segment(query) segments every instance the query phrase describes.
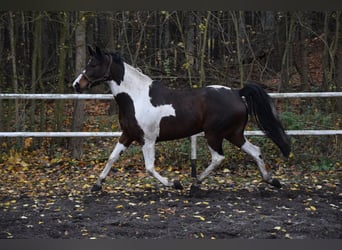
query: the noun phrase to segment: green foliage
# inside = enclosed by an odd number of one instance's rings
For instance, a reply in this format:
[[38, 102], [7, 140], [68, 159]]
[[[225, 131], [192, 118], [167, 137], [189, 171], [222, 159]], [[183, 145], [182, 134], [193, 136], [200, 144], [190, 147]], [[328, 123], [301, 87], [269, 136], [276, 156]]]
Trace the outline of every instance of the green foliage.
[[167, 77], [171, 76], [171, 71], [170, 58], [165, 58], [163, 61], [163, 68], [166, 74], [166, 76], [169, 76]]
[[290, 130], [302, 129], [304, 125], [304, 122], [300, 119], [302, 119], [299, 115], [295, 113], [290, 111], [287, 111], [280, 114], [280, 118], [286, 128]]
[[315, 129], [335, 129], [334, 125], [334, 121], [337, 115], [333, 113], [327, 114], [321, 111], [317, 107], [311, 106], [306, 109], [303, 113], [299, 113], [294, 111], [286, 111], [279, 114], [280, 119], [283, 123], [285, 128], [288, 130]]
[[327, 171], [334, 170], [335, 168], [334, 162], [330, 159], [328, 158], [322, 157], [318, 162], [314, 163], [312, 167], [312, 171]]

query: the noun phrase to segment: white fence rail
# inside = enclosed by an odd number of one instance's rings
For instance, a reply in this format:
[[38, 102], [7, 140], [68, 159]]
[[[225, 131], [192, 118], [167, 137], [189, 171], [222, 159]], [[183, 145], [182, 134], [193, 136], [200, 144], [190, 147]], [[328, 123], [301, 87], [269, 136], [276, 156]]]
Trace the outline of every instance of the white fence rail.
[[[121, 134], [121, 132], [0, 132], [0, 137], [119, 137]], [[112, 100], [114, 97], [110, 94], [22, 94], [4, 93], [0, 93], [0, 99], [57, 99], [61, 100], [74, 99], [87, 99], [108, 100]], [[268, 93], [273, 98], [311, 98], [316, 97], [323, 98], [342, 97], [342, 92], [306, 92], [302, 93]], [[290, 135], [342, 135], [342, 130], [287, 130], [286, 132]], [[245, 131], [245, 135], [256, 135], [261, 136], [265, 134], [261, 131], [257, 130], [258, 131]], [[197, 134], [200, 136], [201, 134]]]
[[[95, 99], [110, 100], [114, 99], [113, 94], [22, 94], [4, 93], [0, 93], [0, 99], [65, 99], [63, 100], [70, 99]], [[342, 97], [342, 92], [306, 92], [298, 93], [268, 93], [273, 98], [311, 98], [316, 97], [325, 98], [338, 97]]]
[[[0, 132], [0, 137], [120, 137], [123, 132]], [[342, 130], [286, 130], [287, 135], [342, 135]], [[244, 131], [246, 136], [262, 136], [265, 134], [259, 130], [254, 131]], [[203, 136], [203, 133], [200, 133], [195, 136]]]

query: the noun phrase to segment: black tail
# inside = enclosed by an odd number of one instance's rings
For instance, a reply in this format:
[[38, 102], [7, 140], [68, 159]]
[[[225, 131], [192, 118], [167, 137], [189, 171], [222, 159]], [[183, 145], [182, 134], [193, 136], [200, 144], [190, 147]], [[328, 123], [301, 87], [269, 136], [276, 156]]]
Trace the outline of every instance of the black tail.
[[240, 90], [239, 93], [241, 97], [245, 97], [250, 115], [254, 115], [255, 118], [260, 129], [264, 131], [267, 136], [278, 146], [285, 157], [289, 156], [291, 150], [290, 141], [289, 137], [286, 134], [282, 125], [277, 116], [276, 112], [275, 107], [271, 98], [263, 89], [260, 85], [256, 83], [251, 81], [247, 81], [245, 87]]

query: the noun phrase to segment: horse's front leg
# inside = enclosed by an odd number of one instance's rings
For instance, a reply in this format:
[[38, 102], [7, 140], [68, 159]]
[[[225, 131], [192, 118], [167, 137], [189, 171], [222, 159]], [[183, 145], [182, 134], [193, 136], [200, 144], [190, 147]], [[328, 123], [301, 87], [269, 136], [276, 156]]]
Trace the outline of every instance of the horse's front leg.
[[145, 140], [145, 142], [142, 148], [145, 164], [146, 170], [162, 183], [163, 185], [168, 186], [173, 186], [177, 189], [181, 189], [183, 188], [179, 181], [175, 180], [177, 181], [172, 182], [167, 178], [161, 176], [155, 169], [154, 163], [155, 161], [155, 141], [149, 140]]
[[129, 145], [130, 145], [132, 141], [130, 140], [123, 134], [120, 138], [118, 143], [117, 143], [108, 160], [105, 167], [92, 188], [92, 191], [100, 191], [102, 188], [102, 184], [104, 181], [104, 180], [108, 174], [114, 163], [118, 160], [121, 153], [126, 150]]

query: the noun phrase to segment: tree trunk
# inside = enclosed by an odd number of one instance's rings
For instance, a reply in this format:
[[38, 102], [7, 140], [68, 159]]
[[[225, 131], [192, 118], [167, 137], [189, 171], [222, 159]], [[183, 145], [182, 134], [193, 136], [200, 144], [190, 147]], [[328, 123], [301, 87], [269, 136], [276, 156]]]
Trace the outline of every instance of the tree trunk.
[[129, 22], [127, 18], [126, 19], [126, 14], [130, 15], [129, 14], [129, 11], [124, 11], [123, 9], [122, 14], [122, 25], [123, 35], [126, 43], [127, 51], [129, 55], [131, 63], [134, 61], [133, 58], [133, 54], [130, 47], [130, 42], [128, 36], [128, 30], [127, 25]]
[[[113, 13], [108, 11], [102, 13], [106, 20], [102, 20], [104, 28], [101, 33], [105, 33], [106, 36], [103, 35], [103, 40], [106, 47], [109, 51], [113, 51], [115, 50], [114, 37]], [[81, 61], [79, 61], [80, 65], [79, 71], [80, 70], [84, 67], [85, 63], [85, 56], [86, 52], [85, 47], [86, 36], [85, 25], [85, 21], [84, 24], [80, 23], [81, 26], [83, 25], [84, 27], [77, 27], [81, 30], [77, 31], [76, 29], [76, 47], [83, 47], [81, 48], [85, 50], [79, 53], [84, 55], [84, 60], [83, 62], [83, 58], [80, 58]], [[108, 111], [109, 115], [113, 115], [115, 114], [117, 110], [117, 106], [115, 100], [110, 100], [110, 105]], [[79, 40], [78, 42], [77, 40], [77, 36], [80, 35]], [[77, 43], [81, 44], [79, 45], [81, 46], [77, 46]], [[77, 63], [78, 62], [76, 58], [76, 65]], [[85, 34], [80, 34], [83, 32]], [[81, 17], [82, 13], [80, 13]], [[82, 117], [82, 121], [83, 123], [83, 119]], [[76, 69], [78, 69], [77, 66]]]
[[243, 37], [244, 35], [242, 31], [242, 24], [241, 19], [242, 21], [242, 14], [240, 10], [239, 12], [239, 16], [236, 15], [235, 11], [231, 11], [231, 16], [233, 21], [235, 33], [236, 35], [236, 47], [237, 59], [239, 68], [240, 78], [240, 87], [242, 88], [244, 84], [244, 74], [243, 55], [243, 47], [242, 49], [243, 41]]
[[[308, 58], [308, 53], [306, 41], [307, 35], [307, 30], [305, 27], [301, 26], [299, 28], [299, 37], [300, 35], [299, 47], [300, 51], [299, 52], [300, 58], [298, 58], [299, 62], [297, 65], [298, 71], [300, 75], [302, 84], [303, 84], [305, 89], [309, 90], [310, 89], [309, 78], [309, 73]], [[300, 23], [306, 23], [307, 18], [305, 12], [303, 13], [298, 13], [298, 18]]]
[[[12, 69], [12, 73], [13, 89], [14, 93], [18, 93], [18, 79], [17, 70], [16, 59], [17, 61], [16, 54], [16, 44], [14, 32], [14, 16], [12, 12], [11, 11], [7, 14], [9, 14], [9, 25], [10, 45], [11, 57]], [[20, 131], [20, 125], [19, 104], [19, 100], [15, 98], [15, 123], [14, 128], [15, 126], [15, 131]], [[22, 140], [20, 140], [17, 136], [16, 141], [17, 147], [21, 146], [20, 145]]]
[[[337, 11], [336, 16], [336, 23], [335, 42], [336, 46], [335, 51], [336, 72], [335, 83], [336, 91], [341, 93], [342, 89], [342, 42], [341, 29], [340, 22], [342, 18], [342, 14], [341, 11]], [[341, 101], [336, 99], [335, 104], [336, 109], [338, 113], [342, 114], [342, 108]], [[342, 128], [342, 124], [340, 122], [340, 129]], [[340, 138], [340, 142], [342, 138], [342, 136], [341, 135]]]
[[[37, 85], [38, 87], [38, 82], [40, 77], [41, 67], [41, 33], [42, 24], [41, 19], [41, 14], [42, 13], [38, 12], [34, 15], [35, 19], [34, 28], [33, 47], [31, 65], [31, 87], [30, 91], [32, 94], [36, 93]], [[31, 100], [31, 105], [29, 113], [30, 114], [29, 118], [30, 128], [31, 131], [34, 131], [35, 127], [36, 119], [36, 100]], [[33, 141], [33, 144], [37, 144], [36, 143], [39, 139]], [[44, 112], [44, 108], [40, 110]]]
[[[2, 99], [0, 99], [0, 131], [7, 131], [7, 122], [6, 124], [7, 119], [5, 119], [4, 114], [4, 108], [3, 110], [4, 103]], [[0, 54], [3, 55], [4, 45], [4, 29], [3, 24], [4, 23], [0, 22]], [[2, 71], [0, 71], [0, 82], [4, 82], [4, 72]], [[2, 143], [6, 140], [2, 137], [0, 137], [0, 145], [2, 145]], [[0, 84], [0, 93], [3, 93], [3, 86], [4, 85]], [[3, 63], [0, 59], [0, 69], [4, 68], [3, 67]]]
[[99, 14], [98, 23], [99, 21], [99, 34], [98, 34], [100, 42], [99, 45], [100, 47], [105, 48], [111, 51], [114, 50], [114, 35], [113, 16], [113, 12], [109, 11], [100, 11]]
[[[325, 14], [324, 25], [324, 35], [323, 39], [324, 43], [323, 58], [322, 62], [323, 64], [323, 81], [322, 85], [324, 91], [330, 91], [335, 89], [334, 79], [336, 74], [336, 67], [335, 60], [339, 45], [340, 29], [340, 21], [341, 11], [337, 11], [334, 13], [335, 17], [335, 32], [329, 32], [329, 17], [332, 13], [326, 10]], [[331, 42], [329, 46], [329, 41]]]
[[[76, 49], [75, 56], [76, 66], [75, 64], [76, 77], [82, 70], [86, 62], [86, 21], [85, 12], [81, 11], [79, 13], [79, 21], [76, 27], [75, 34], [75, 45]], [[74, 132], [78, 131], [82, 131], [84, 119], [84, 106], [85, 100], [75, 100], [74, 105], [74, 110], [72, 124], [72, 131]], [[72, 152], [72, 157], [80, 160], [82, 156], [83, 150], [82, 146], [83, 142], [83, 137], [73, 137], [70, 141], [70, 145]]]
[[187, 47], [187, 42], [185, 38], [184, 29], [183, 31], [183, 26], [179, 17], [178, 12], [176, 12], [176, 19], [177, 27], [181, 37], [181, 39], [183, 46], [182, 46], [184, 50], [185, 62], [183, 65], [183, 66], [186, 70], [188, 75], [189, 85], [191, 87], [193, 86], [192, 81], [192, 74], [190, 64], [190, 60], [189, 55], [186, 49]]
[[[340, 45], [337, 51], [337, 55], [336, 56], [337, 60], [336, 65], [336, 91], [341, 92], [342, 90], [342, 46]], [[337, 138], [337, 148], [341, 151], [338, 153], [341, 157], [342, 153], [342, 135], [338, 135]], [[335, 103], [336, 111], [337, 113], [342, 114], [342, 108], [341, 101], [337, 99], [336, 99]], [[340, 121], [338, 129], [342, 129], [342, 124]], [[341, 39], [342, 38], [338, 39], [341, 40]]]
[[[57, 93], [64, 93], [64, 88], [65, 82], [64, 80], [66, 63], [65, 58], [66, 60], [66, 44], [65, 46], [67, 32], [68, 16], [67, 12], [62, 11], [64, 12], [60, 12], [60, 23], [59, 44], [57, 44], [58, 48], [58, 63], [57, 82], [58, 80], [57, 87]], [[55, 119], [55, 130], [59, 132], [62, 128], [63, 127], [64, 111], [63, 107], [64, 101], [62, 100], [57, 100], [56, 102]], [[62, 140], [60, 139], [62, 138], [56, 138], [54, 141], [58, 144], [60, 144]]]
[[[336, 81], [336, 90], [337, 92], [341, 92], [342, 90], [342, 46], [339, 46], [336, 58], [337, 58], [336, 67], [337, 67]], [[336, 108], [338, 113], [342, 114], [342, 106], [340, 101], [337, 101], [336, 104]]]
[[200, 76], [200, 87], [202, 87], [204, 86], [205, 78], [205, 71], [204, 67], [205, 55], [207, 44], [208, 39], [207, 38], [209, 22], [211, 11], [208, 11], [205, 19], [205, 23], [203, 29], [202, 46], [201, 45], [200, 56], [200, 70], [199, 68]]
[[337, 89], [337, 85], [341, 83], [338, 82], [338, 72], [337, 68], [338, 62], [335, 60], [339, 58], [338, 54], [340, 49], [341, 49], [341, 35], [340, 31], [341, 21], [341, 11], [336, 11], [335, 14], [335, 33], [330, 46], [331, 54], [331, 65], [330, 69], [332, 77], [333, 78], [330, 86], [332, 90]]
[[186, 21], [185, 22], [185, 26], [184, 28], [185, 32], [184, 34], [185, 38], [185, 52], [187, 55], [187, 66], [189, 71], [193, 72], [194, 58], [194, 14], [191, 12], [189, 12], [185, 17]]
[[327, 11], [325, 12], [324, 21], [324, 33], [323, 38], [325, 46], [324, 45], [322, 60], [323, 75], [322, 84], [322, 91], [327, 91], [328, 87], [328, 82], [330, 81], [329, 64], [329, 51], [328, 40], [329, 32], [328, 23], [329, 15], [329, 11]]
[[286, 38], [284, 51], [282, 56], [281, 65], [281, 83], [279, 87], [278, 91], [286, 91], [288, 88], [291, 72], [290, 73], [291, 65], [291, 53], [290, 53], [295, 27], [295, 22], [294, 15], [293, 13], [289, 13], [288, 20], [289, 18], [288, 22], [287, 19], [285, 24], [286, 28]]

